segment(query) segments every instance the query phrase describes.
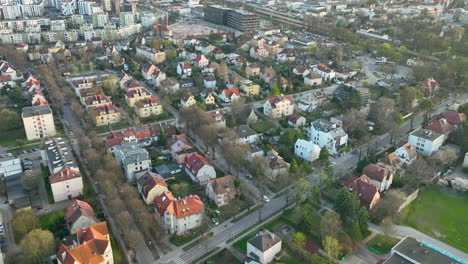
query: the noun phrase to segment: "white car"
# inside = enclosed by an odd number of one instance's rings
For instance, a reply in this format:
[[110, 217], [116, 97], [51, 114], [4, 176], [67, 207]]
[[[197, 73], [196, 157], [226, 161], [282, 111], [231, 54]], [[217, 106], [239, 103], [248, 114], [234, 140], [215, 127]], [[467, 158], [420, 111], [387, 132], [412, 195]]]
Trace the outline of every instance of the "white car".
[[269, 203], [270, 201], [270, 200], [265, 194], [262, 198], [265, 203]]

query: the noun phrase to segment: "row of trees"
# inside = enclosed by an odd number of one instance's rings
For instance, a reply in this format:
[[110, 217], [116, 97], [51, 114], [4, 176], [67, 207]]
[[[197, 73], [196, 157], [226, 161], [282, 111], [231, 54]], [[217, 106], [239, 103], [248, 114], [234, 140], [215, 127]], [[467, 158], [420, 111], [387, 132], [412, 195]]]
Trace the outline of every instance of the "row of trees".
[[50, 231], [41, 229], [39, 218], [35, 212], [31, 210], [24, 209], [17, 211], [11, 222], [14, 235], [16, 241], [20, 241], [19, 244], [22, 253], [16, 256], [11, 256], [6, 259], [6, 263], [43, 263], [45, 258], [55, 253], [60, 242], [55, 240], [53, 235]]

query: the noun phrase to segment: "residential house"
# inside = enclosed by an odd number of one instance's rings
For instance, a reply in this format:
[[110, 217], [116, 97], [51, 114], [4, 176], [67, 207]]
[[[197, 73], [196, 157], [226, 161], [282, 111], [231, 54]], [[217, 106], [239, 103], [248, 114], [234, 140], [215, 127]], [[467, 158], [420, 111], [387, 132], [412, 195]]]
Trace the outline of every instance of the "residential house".
[[335, 78], [336, 73], [334, 71], [324, 64], [318, 64], [313, 70], [319, 74], [324, 80], [329, 81]]
[[216, 178], [216, 172], [213, 165], [211, 163], [207, 158], [197, 153], [194, 153], [190, 156], [189, 156], [185, 164], [185, 171], [190, 178], [195, 182], [197, 182], [201, 185], [205, 185], [212, 179]]
[[294, 127], [292, 128], [298, 129], [301, 127], [305, 126], [307, 121], [306, 118], [298, 114], [293, 114], [288, 116], [287, 117], [288, 125]]
[[169, 193], [168, 186], [162, 177], [158, 174], [154, 173], [150, 171], [146, 171], [143, 175], [139, 177], [137, 181], [137, 185], [138, 191], [147, 205], [153, 204], [155, 198], [168, 191]]
[[269, 67], [265, 67], [263, 71], [261, 72], [260, 77], [264, 82], [271, 84], [274, 79], [275, 79], [276, 75], [276, 71], [271, 66]]
[[205, 76], [203, 80], [204, 86], [207, 89], [211, 89], [216, 88], [216, 83], [217, 85], [215, 77], [212, 75], [208, 75], [206, 76]]
[[139, 89], [145, 89], [141, 86], [140, 82], [135, 79], [131, 78], [133, 79], [131, 79], [123, 84], [123, 87], [120, 87], [125, 91], [123, 92], [128, 92], [132, 90]]
[[185, 79], [180, 79], [179, 82], [179, 86], [182, 88], [190, 88], [194, 87], [194, 83], [192, 78], [183, 78]]
[[323, 91], [317, 90], [312, 92], [312, 94], [303, 95], [297, 104], [297, 107], [306, 113], [310, 113], [312, 112], [319, 107], [325, 105], [329, 100], [327, 94]]
[[145, 65], [141, 67], [141, 69], [142, 77], [146, 80], [151, 80], [151, 77], [153, 73], [157, 70], [158, 70], [157, 66], [156, 66], [153, 64], [148, 64], [150, 65]]
[[131, 182], [137, 180], [135, 176], [137, 172], [148, 171], [151, 169], [151, 160], [148, 151], [140, 146], [138, 143], [132, 143], [127, 143], [114, 147], [114, 153], [115, 157], [119, 165], [124, 169], [124, 173], [126, 177], [128, 182]]
[[393, 179], [393, 173], [389, 170], [375, 164], [370, 164], [365, 167], [364, 166], [363, 173], [364, 175], [368, 176], [372, 184], [381, 192], [383, 192], [389, 189], [392, 183]]
[[198, 54], [193, 60], [193, 64], [197, 67], [199, 68], [203, 68], [209, 65], [210, 61], [206, 58], [206, 56], [202, 54]]
[[312, 162], [318, 159], [319, 158], [320, 150], [321, 150], [319, 146], [310, 141], [305, 140], [301, 139], [297, 139], [295, 143], [294, 152], [295, 155], [300, 158], [307, 161]]
[[49, 105], [44, 105], [35, 106], [27, 107], [23, 107], [21, 115], [26, 135], [27, 141], [38, 139], [50, 137], [55, 136], [56, 132], [52, 110]]
[[220, 60], [224, 59], [225, 55], [223, 51], [219, 48], [215, 48], [211, 53], [214, 59], [216, 60]]
[[149, 96], [151, 97], [143, 98], [136, 102], [134, 106], [137, 114], [140, 118], [144, 118], [149, 117], [155, 115], [161, 115], [163, 112], [163, 107], [158, 98], [154, 96]]
[[197, 45], [195, 48], [196, 51], [200, 51], [203, 55], [208, 55], [217, 48], [213, 45], [209, 44], [199, 44], [201, 45]]
[[467, 120], [467, 118], [465, 114], [463, 113], [459, 113], [450, 111], [443, 114], [443, 118], [447, 120], [451, 125], [456, 126], [460, 125], [462, 122]]
[[245, 71], [246, 77], [249, 78], [252, 76], [259, 76], [261, 71], [260, 67], [259, 65], [255, 63], [251, 63], [246, 66]]
[[440, 133], [426, 129], [420, 128], [410, 133], [408, 143], [415, 147], [417, 152], [427, 156], [430, 156], [434, 152], [438, 150], [443, 143], [444, 139], [444, 135]]
[[191, 64], [187, 62], [179, 62], [177, 66], [177, 72], [179, 76], [183, 76], [188, 77], [186, 76], [191, 76], [192, 71]]
[[269, 56], [269, 52], [268, 48], [264, 45], [259, 45], [261, 46], [255, 46], [251, 47], [249, 53], [250, 57], [258, 60], [262, 60]]
[[151, 96], [150, 92], [143, 88], [139, 88], [137, 89], [131, 90], [127, 92], [125, 96], [126, 102], [129, 107], [134, 107], [135, 103], [141, 100], [146, 98], [150, 98]]
[[[118, 82], [119, 86], [123, 91], [125, 88], [125, 84], [133, 79], [133, 77], [126, 73], [127, 72], [121, 71], [118, 76], [119, 77]], [[93, 82], [91, 82], [87, 81], [86, 83], [90, 84], [89, 87], [84, 87], [86, 88], [90, 88], [93, 84]]]
[[285, 175], [287, 174], [289, 170], [290, 164], [285, 161], [284, 160], [276, 151], [272, 149], [265, 154], [265, 158], [267, 159], [267, 165], [264, 169], [265, 171], [265, 175], [272, 180], [275, 181], [278, 176], [281, 175]]
[[294, 62], [295, 60], [295, 55], [294, 50], [286, 48], [287, 49], [284, 49], [276, 55], [276, 60], [280, 63]]
[[258, 118], [253, 109], [252, 109], [248, 117], [247, 118], [247, 125], [249, 125], [253, 124], [257, 122]]
[[252, 144], [257, 142], [259, 139], [261, 135], [262, 134], [259, 134], [248, 126], [249, 125], [241, 125], [239, 126], [234, 128], [234, 130], [238, 137], [240, 143]]
[[269, 41], [264, 44], [264, 47], [267, 49], [270, 56], [276, 56], [278, 53], [280, 46], [276, 41]]
[[114, 264], [113, 254], [108, 228], [106, 222], [101, 222], [76, 231], [78, 232], [60, 245], [56, 255], [58, 264], [67, 264], [71, 263], [76, 264], [92, 263], [101, 264]]
[[196, 104], [196, 102], [195, 98], [192, 94], [186, 93], [180, 98], [181, 107], [186, 108]]
[[106, 140], [105, 141], [105, 145], [109, 153], [113, 153], [114, 149], [114, 147], [122, 144], [123, 143], [138, 142], [138, 138], [136, 136], [135, 129], [133, 128], [129, 128], [119, 131], [111, 131], [108, 135]]
[[198, 195], [191, 195], [185, 198], [177, 199], [170, 192], [166, 192], [155, 198], [153, 204], [156, 212], [166, 232], [170, 234], [175, 234], [182, 235], [187, 231], [200, 226], [203, 224], [204, 204]]
[[16, 70], [6, 61], [0, 61], [0, 75], [6, 75], [10, 76], [13, 80], [18, 78]]
[[260, 90], [260, 86], [251, 81], [247, 79], [240, 81], [241, 84], [240, 87], [243, 92], [249, 96], [252, 96], [259, 95]]
[[162, 177], [164, 180], [175, 179], [175, 175], [182, 172], [181, 166], [177, 164], [173, 163], [169, 164], [164, 164], [157, 166], [154, 168], [161, 178]]
[[215, 123], [217, 127], [221, 128], [226, 126], [226, 119], [224, 111], [220, 110], [217, 110], [208, 112], [207, 113], [211, 118], [213, 118], [214, 122]]
[[427, 127], [426, 125], [426, 129], [439, 133], [444, 135], [443, 140], [445, 141], [448, 137], [452, 130], [452, 125], [444, 118], [440, 118], [435, 120], [433, 120]]
[[276, 95], [268, 98], [264, 104], [264, 106], [263, 113], [267, 116], [274, 118], [279, 118], [291, 115], [294, 111], [294, 105], [292, 99], [289, 95], [285, 96], [280, 96]]
[[401, 158], [400, 159], [404, 164], [409, 165], [413, 163], [417, 158], [417, 152], [416, 148], [409, 143], [406, 143], [394, 151], [396, 154], [397, 155]]
[[169, 94], [173, 94], [177, 92], [180, 88], [180, 85], [176, 78], [167, 78], [161, 82], [161, 90], [162, 90]]
[[84, 105], [87, 110], [91, 111], [96, 107], [104, 106], [107, 105], [111, 105], [112, 103], [111, 99], [107, 96], [103, 94], [99, 94], [97, 95], [89, 96], [85, 98], [84, 99]]
[[163, 63], [166, 59], [166, 53], [163, 51], [153, 49], [142, 46], [138, 47], [136, 47], [136, 56], [147, 60], [152, 63], [157, 64]]
[[293, 72], [295, 75], [304, 77], [308, 75], [310, 72], [311, 71], [306, 68], [307, 67], [302, 66], [298, 66], [293, 69]]
[[121, 113], [119, 108], [113, 104], [109, 105], [107, 105], [96, 107], [91, 111], [92, 116], [94, 117], [94, 121], [96, 126], [102, 126], [119, 123], [121, 120]]
[[67, 227], [71, 234], [76, 234], [78, 230], [97, 224], [99, 221], [96, 216], [93, 209], [87, 202], [76, 199], [67, 207], [66, 212], [64, 217]]
[[331, 122], [327, 120], [322, 119], [318, 119], [311, 124], [309, 131], [309, 137], [312, 142], [322, 148], [326, 146], [330, 154], [336, 155], [340, 149], [346, 147], [348, 140], [348, 136], [346, 132], [342, 128]]
[[267, 264], [273, 262], [276, 256], [281, 252], [282, 242], [281, 238], [268, 230], [264, 230], [259, 232], [258, 234], [251, 238], [247, 242], [247, 257], [252, 258], [256, 262], [262, 264]]
[[363, 206], [370, 210], [374, 209], [379, 202], [381, 198], [379, 191], [372, 183], [369, 177], [363, 174], [360, 178], [350, 177], [346, 184], [350, 191], [356, 192], [361, 206]]
[[423, 81], [422, 81], [421, 85], [425, 97], [431, 97], [438, 93], [440, 86], [438, 82], [433, 78], [429, 78]]
[[392, 153], [385, 153], [383, 157], [378, 160], [377, 165], [378, 165], [385, 168], [389, 170], [395, 174], [397, 173], [401, 175], [402, 177], [404, 172], [402, 169], [403, 164], [400, 158], [395, 152], [390, 152]]
[[227, 103], [233, 102], [234, 101], [240, 98], [240, 93], [237, 87], [233, 87], [231, 88], [223, 89], [219, 94], [219, 99]]
[[214, 92], [208, 92], [204, 95], [202, 95], [203, 100], [206, 106], [207, 105], [214, 105], [216, 104], [215, 95], [214, 97]]
[[41, 151], [41, 156], [43, 163], [43, 165], [48, 167], [50, 174], [53, 175], [59, 172], [64, 168], [72, 169], [70, 170], [75, 171], [80, 171], [73, 155], [71, 146], [62, 138], [52, 138], [54, 139], [45, 142], [44, 147]]
[[11, 76], [9, 75], [0, 75], [0, 89], [1, 89], [8, 85], [8, 86], [12, 87], [9, 89], [12, 89], [16, 87], [16, 83], [13, 81]]
[[167, 143], [169, 149], [170, 149], [172, 157], [177, 163], [178, 164], [184, 164], [190, 155], [191, 155], [197, 151], [188, 141], [185, 134], [182, 134], [178, 135], [173, 135]]
[[166, 79], [166, 74], [163, 72], [158, 68], [152, 72], [152, 73], [150, 77], [151, 81], [152, 84], [157, 87], [160, 87], [162, 82]]
[[54, 200], [56, 202], [65, 201], [63, 200], [71, 199], [83, 194], [83, 183], [82, 178], [80, 172], [67, 168], [63, 168], [59, 171], [49, 176], [49, 180]]
[[336, 68], [336, 75], [335, 73], [336, 78], [340, 79], [341, 80], [345, 80], [349, 79], [353, 77], [357, 74], [357, 71], [344, 66], [343, 66]]
[[208, 198], [213, 201], [218, 206], [223, 206], [228, 204], [230, 200], [234, 199], [236, 193], [236, 189], [234, 184], [234, 180], [232, 176], [228, 175], [220, 178], [212, 179], [209, 182], [206, 186], [206, 190], [205, 191]]
[[314, 71], [312, 71], [304, 77], [304, 84], [310, 86], [320, 86], [322, 83], [322, 77], [318, 72]]

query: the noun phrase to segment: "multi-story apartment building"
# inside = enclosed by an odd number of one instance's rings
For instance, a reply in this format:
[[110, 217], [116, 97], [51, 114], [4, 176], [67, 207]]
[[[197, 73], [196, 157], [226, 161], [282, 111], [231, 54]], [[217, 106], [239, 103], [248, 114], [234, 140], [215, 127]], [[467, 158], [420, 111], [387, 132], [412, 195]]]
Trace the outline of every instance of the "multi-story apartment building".
[[105, 26], [109, 21], [108, 13], [107, 13], [101, 12], [103, 13], [96, 13], [92, 15], [93, 26], [97, 28], [101, 28]]
[[121, 12], [119, 15], [120, 25], [124, 26], [126, 25], [135, 24], [135, 14], [131, 12]]
[[420, 128], [410, 133], [408, 143], [414, 146], [417, 152], [427, 156], [429, 156], [434, 152], [438, 150], [443, 143], [444, 139], [444, 134], [433, 131], [426, 129]]
[[159, 64], [165, 61], [166, 57], [166, 53], [163, 51], [161, 51], [149, 48], [141, 47], [137, 47], [136, 50], [136, 55], [142, 57], [146, 59], [150, 62], [155, 64]]
[[13, 20], [18, 19], [22, 17], [22, 14], [20, 5], [16, 4], [6, 4], [8, 5], [4, 5], [0, 6], [1, 14], [3, 15], [2, 18], [6, 20]]
[[102, 6], [103, 11], [107, 12], [111, 12], [112, 10], [111, 0], [100, 0], [100, 2]]
[[126, 102], [129, 107], [134, 107], [135, 103], [143, 99], [152, 97], [151, 96], [151, 94], [146, 89], [142, 88], [137, 88], [139, 89], [133, 89], [128, 91], [125, 96]]
[[110, 105], [106, 105], [94, 108], [92, 111], [92, 115], [93, 115], [96, 126], [101, 126], [113, 124], [118, 123], [121, 121], [121, 113], [120, 109], [116, 106], [112, 104]]
[[149, 96], [151, 97], [145, 98], [140, 100], [135, 103], [135, 109], [139, 117], [142, 118], [148, 117], [154, 115], [159, 115], [163, 113], [163, 107], [158, 98], [154, 96]]
[[326, 147], [331, 154], [337, 154], [339, 150], [347, 145], [348, 137], [347, 133], [342, 128], [331, 122], [323, 119], [319, 119], [312, 123], [310, 128], [308, 132], [310, 140], [321, 148]]
[[56, 132], [54, 122], [53, 114], [51, 109], [49, 105], [42, 105], [36, 106], [26, 107], [22, 109], [22, 118], [26, 134], [27, 140], [32, 140], [54, 136], [55, 136]]
[[166, 192], [155, 198], [153, 203], [158, 216], [163, 225], [166, 232], [173, 234], [182, 234], [188, 230], [198, 227], [203, 224], [204, 204], [198, 195], [191, 195], [185, 198], [177, 199], [170, 192]]
[[84, 102], [85, 104], [84, 105], [87, 110], [90, 110], [96, 107], [104, 106], [107, 105], [111, 105], [112, 103], [111, 99], [108, 96], [101, 94], [97, 95], [91, 96], [85, 98]]
[[64, 168], [56, 173], [49, 176], [49, 180], [54, 200], [56, 202], [65, 201], [63, 200], [71, 199], [83, 194], [83, 183], [82, 178], [80, 172], [68, 168]]
[[130, 143], [123, 144], [115, 147], [113, 152], [115, 156], [118, 163], [123, 167], [126, 177], [129, 182], [137, 180], [135, 176], [137, 172], [149, 171], [151, 167], [151, 161], [148, 153], [145, 149], [141, 147], [139, 143], [132, 142]]
[[289, 96], [271, 96], [264, 104], [264, 114], [273, 118], [279, 118], [288, 116], [294, 113], [294, 104], [291, 97]]
[[44, 163], [48, 168], [51, 174], [51, 175], [59, 172], [64, 168], [70, 169], [74, 171], [80, 171], [73, 156], [72, 149], [70, 145], [61, 138], [53, 138], [52, 140], [46, 141], [44, 147], [41, 151], [41, 156]]
[[70, 16], [74, 14], [76, 9], [77, 9], [77, 5], [75, 1], [73, 0], [59, 0], [60, 9], [63, 16]]

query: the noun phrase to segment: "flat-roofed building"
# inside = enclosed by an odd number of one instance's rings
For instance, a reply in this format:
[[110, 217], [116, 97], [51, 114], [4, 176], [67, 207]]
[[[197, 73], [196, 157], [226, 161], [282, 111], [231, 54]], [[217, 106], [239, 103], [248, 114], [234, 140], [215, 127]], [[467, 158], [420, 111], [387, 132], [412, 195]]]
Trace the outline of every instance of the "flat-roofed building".
[[26, 107], [22, 109], [22, 118], [27, 139], [32, 140], [49, 137], [55, 136], [56, 132], [54, 122], [53, 114], [51, 109], [49, 105], [40, 105], [38, 106]]

